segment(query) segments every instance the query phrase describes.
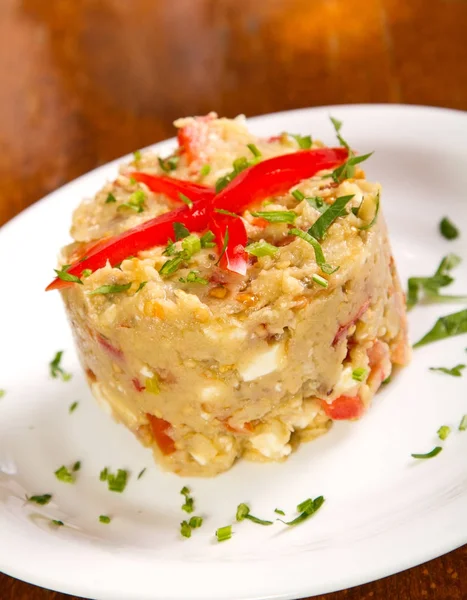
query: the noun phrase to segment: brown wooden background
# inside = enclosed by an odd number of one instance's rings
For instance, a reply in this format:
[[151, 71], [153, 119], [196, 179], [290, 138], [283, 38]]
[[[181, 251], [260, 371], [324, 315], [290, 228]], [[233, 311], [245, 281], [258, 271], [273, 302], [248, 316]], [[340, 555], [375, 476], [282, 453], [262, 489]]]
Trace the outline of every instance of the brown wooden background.
[[[214, 111], [230, 117], [242, 112], [249, 116], [278, 110], [327, 104], [363, 102], [392, 102], [426, 104], [467, 109], [467, 0], [0, 0], [0, 225], [45, 194], [81, 174], [120, 155], [172, 135], [171, 121], [179, 116]], [[467, 546], [429, 563], [371, 584], [319, 598], [323, 600], [463, 600], [467, 599]], [[37, 588], [0, 574], [0, 600], [65, 600], [66, 596]]]

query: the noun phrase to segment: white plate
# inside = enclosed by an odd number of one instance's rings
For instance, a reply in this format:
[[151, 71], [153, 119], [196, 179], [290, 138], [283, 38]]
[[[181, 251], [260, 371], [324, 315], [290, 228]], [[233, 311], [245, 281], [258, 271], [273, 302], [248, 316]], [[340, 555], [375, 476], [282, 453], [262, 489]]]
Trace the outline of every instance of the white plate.
[[[227, 473], [212, 480], [185, 480], [160, 471], [130, 433], [101, 413], [87, 388], [79, 367], [58, 293], [42, 292], [51, 275], [58, 248], [66, 241], [73, 207], [116, 173], [116, 161], [70, 183], [22, 213], [0, 231], [1, 296], [0, 387], [8, 390], [0, 403], [0, 569], [13, 576], [49, 588], [101, 600], [234, 599], [296, 598], [341, 589], [389, 575], [449, 551], [467, 542], [467, 432], [456, 431], [462, 415], [467, 413], [466, 380], [429, 372], [429, 366], [452, 366], [467, 360], [465, 335], [417, 349], [412, 364], [379, 393], [370, 412], [359, 423], [337, 423], [329, 434], [303, 447], [283, 464], [260, 465], [242, 462]], [[343, 120], [345, 135], [360, 152], [376, 150], [367, 167], [368, 177], [383, 182], [383, 205], [402, 278], [415, 274], [431, 274], [442, 256], [455, 251], [467, 261], [467, 115], [434, 108], [388, 106], [341, 106], [295, 111], [252, 119], [249, 124], [257, 134], [268, 135], [284, 131], [311, 133], [331, 144], [335, 141], [328, 114]], [[323, 494], [327, 501], [315, 518], [295, 528], [263, 527], [246, 521], [235, 525], [232, 540], [219, 544], [213, 538], [216, 528], [233, 522], [237, 503], [249, 502], [253, 513], [268, 518], [277, 506], [293, 514], [298, 501]], [[179, 537], [179, 524], [182, 519], [180, 488], [185, 484], [192, 488], [197, 512], [205, 517], [203, 526], [188, 540]], [[427, 331], [438, 316], [462, 309], [462, 304], [418, 307], [409, 315], [412, 341]], [[110, 493], [98, 477], [103, 466], [128, 468], [132, 474], [124, 494]], [[426, 452], [438, 443], [436, 432], [445, 423], [454, 429], [441, 454], [431, 461], [412, 460], [412, 452]], [[47, 366], [57, 349], [65, 349], [64, 366], [75, 375], [69, 383], [50, 379]], [[57, 482], [53, 471], [80, 458], [83, 464], [75, 486]], [[437, 225], [445, 214], [463, 226], [463, 236], [449, 243], [438, 234]], [[53, 501], [44, 507], [24, 503], [24, 495], [53, 493]], [[467, 292], [466, 262], [457, 271], [452, 293]], [[110, 526], [98, 523], [100, 513], [114, 516]], [[68, 525], [59, 529], [50, 527], [49, 519], [60, 519]], [[79, 399], [79, 407], [69, 416], [68, 406]], [[158, 145], [162, 152], [171, 147], [171, 141]], [[144, 466], [148, 470], [139, 481], [136, 476]]]

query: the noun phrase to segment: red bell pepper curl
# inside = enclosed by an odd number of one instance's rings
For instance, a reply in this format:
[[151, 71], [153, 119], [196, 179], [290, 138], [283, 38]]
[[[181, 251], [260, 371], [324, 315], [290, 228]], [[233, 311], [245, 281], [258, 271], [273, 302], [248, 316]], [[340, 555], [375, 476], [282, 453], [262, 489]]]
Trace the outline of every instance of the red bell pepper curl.
[[[201, 231], [207, 228], [208, 221], [207, 212], [208, 202], [201, 201], [194, 206], [192, 210], [185, 206], [168, 212], [109, 239], [96, 246], [97, 249], [91, 252], [83, 259], [74, 263], [66, 272], [79, 277], [86, 268], [94, 271], [104, 267], [107, 261], [113, 266], [119, 263], [127, 257], [152, 247], [166, 244], [168, 239], [174, 240], [173, 222], [180, 222], [193, 232]], [[57, 278], [46, 288], [46, 291], [68, 287], [74, 284]]]
[[347, 148], [319, 148], [321, 149], [304, 150], [286, 155], [282, 155], [265, 160], [249, 167], [237, 175], [233, 181], [214, 197], [214, 207], [225, 209], [234, 212], [241, 212], [253, 203], [274, 195], [285, 193], [302, 180], [312, 177], [321, 170], [332, 169], [341, 164], [347, 159], [348, 153]]
[[175, 201], [181, 201], [180, 194], [183, 194], [194, 202], [201, 200], [212, 200], [215, 194], [214, 189], [194, 182], [181, 180], [165, 176], [156, 176], [141, 172], [133, 172], [129, 174], [137, 181], [145, 184], [153, 192], [163, 194]]
[[225, 250], [220, 259], [220, 267], [240, 275], [245, 275], [247, 270], [247, 254], [245, 250], [247, 243], [247, 233], [242, 218], [214, 213], [211, 215], [210, 228], [215, 235], [219, 254], [224, 249], [226, 233], [228, 232], [228, 238]]

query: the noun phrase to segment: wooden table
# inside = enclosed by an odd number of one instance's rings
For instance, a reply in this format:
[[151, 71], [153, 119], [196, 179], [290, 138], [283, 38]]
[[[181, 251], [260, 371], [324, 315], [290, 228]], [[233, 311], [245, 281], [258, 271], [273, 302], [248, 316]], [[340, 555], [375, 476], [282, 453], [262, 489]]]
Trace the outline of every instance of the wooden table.
[[[0, 13], [0, 225], [45, 194], [81, 174], [120, 155], [172, 135], [171, 123], [177, 116], [215, 111], [222, 115], [252, 115], [314, 105], [363, 102], [393, 102], [425, 104], [467, 109], [467, 2], [463, 0], [165, 0], [1, 0]], [[323, 600], [459, 600], [467, 598], [467, 546], [429, 563], [389, 578], [346, 591], [319, 597]], [[65, 600], [68, 596], [43, 590], [0, 574], [0, 600]]]

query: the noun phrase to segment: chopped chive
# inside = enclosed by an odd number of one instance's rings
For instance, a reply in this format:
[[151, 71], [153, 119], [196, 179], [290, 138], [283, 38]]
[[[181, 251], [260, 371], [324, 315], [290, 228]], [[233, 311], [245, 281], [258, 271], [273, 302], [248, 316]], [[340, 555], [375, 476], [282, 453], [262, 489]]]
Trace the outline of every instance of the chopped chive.
[[132, 286], [132, 282], [124, 284], [106, 284], [99, 287], [87, 293], [87, 295], [104, 295], [117, 293], [121, 293], [127, 291]]
[[190, 271], [186, 278], [181, 277], [179, 280], [182, 283], [194, 283], [204, 285], [208, 285], [209, 281], [199, 276], [197, 272], [195, 271]]
[[146, 468], [143, 468], [140, 472], [137, 477], [138, 480], [141, 479], [141, 478], [144, 474], [146, 470]]
[[255, 144], [251, 143], [247, 144], [247, 146], [252, 153], [255, 158], [259, 159], [262, 155], [261, 153]]
[[171, 240], [169, 239], [166, 247], [163, 252], [163, 255], [167, 256], [171, 256], [175, 254], [176, 252], [176, 247], [175, 243]]
[[146, 199], [145, 193], [141, 190], [137, 190], [131, 194], [127, 202], [123, 203], [119, 205], [118, 210], [124, 208], [128, 208], [138, 213], [144, 212], [144, 203]]
[[190, 209], [193, 207], [193, 201], [184, 194], [183, 193], [179, 193], [179, 197], [181, 201], [185, 203]]
[[441, 440], [446, 440], [446, 439], [449, 435], [451, 432], [451, 430], [449, 426], [444, 425], [440, 427], [437, 432], [438, 436]]
[[434, 449], [429, 452], [425, 454], [411, 454], [412, 457], [418, 459], [427, 459], [432, 458], [438, 455], [442, 450], [442, 448], [438, 446], [437, 445]]
[[215, 247], [215, 244], [216, 245], [214, 241], [215, 237], [214, 233], [209, 230], [203, 234], [200, 239], [202, 248], [208, 248]]
[[39, 505], [43, 506], [48, 504], [52, 498], [52, 494], [45, 494], [41, 495], [34, 495], [26, 498], [28, 502], [33, 502]]
[[302, 512], [307, 511], [313, 508], [313, 498], [309, 498], [297, 505], [297, 512]]
[[232, 526], [230, 525], [228, 526], [222, 527], [217, 529], [216, 531], [216, 535], [218, 542], [226, 541], [232, 537]]
[[92, 274], [92, 270], [90, 269], [84, 269], [81, 274], [82, 276], [82, 277], [86, 278], [90, 276]]
[[142, 281], [139, 285], [135, 292], [135, 294], [142, 290], [146, 285], [149, 282], [145, 281]]
[[64, 382], [69, 381], [73, 376], [69, 373], [65, 372], [61, 366], [61, 362], [64, 351], [58, 351], [55, 355], [53, 359], [49, 364], [50, 370], [50, 374], [52, 378], [56, 378], [61, 377]]
[[81, 466], [81, 461], [76, 461], [78, 462], [75, 462], [72, 468], [72, 471], [75, 472], [80, 470]]
[[312, 280], [317, 284], [324, 288], [327, 288], [329, 284], [329, 282], [324, 278], [318, 274], [313, 274], [312, 276]]
[[281, 519], [278, 520], [289, 526], [294, 526], [299, 524], [305, 521], [320, 509], [323, 504], [325, 500], [323, 496], [319, 496], [312, 501], [308, 499], [297, 506], [301, 507], [305, 507], [302, 513], [290, 522], [286, 522]]
[[183, 487], [180, 493], [185, 497], [185, 502], [182, 506], [181, 509], [188, 513], [192, 513], [194, 510], [194, 499], [188, 494], [190, 494], [190, 490], [186, 486], [184, 487]]
[[366, 377], [368, 372], [365, 368], [360, 367], [358, 368], [353, 370], [352, 375], [352, 379], [356, 380], [357, 381], [362, 382], [364, 381]]
[[194, 234], [190, 234], [190, 235], [184, 238], [182, 242], [182, 246], [183, 250], [185, 250], [187, 254], [187, 258], [190, 258], [201, 250], [201, 242], [199, 237]]
[[451, 240], [456, 239], [459, 235], [459, 231], [457, 227], [445, 216], [441, 221], [439, 225], [440, 232], [446, 239]]
[[202, 526], [203, 521], [202, 517], [196, 516], [194, 516], [190, 518], [189, 525], [192, 528], [198, 528]]
[[259, 211], [255, 212], [251, 212], [252, 216], [261, 218], [271, 223], [294, 223], [298, 215], [292, 211]]
[[278, 252], [279, 248], [265, 241], [261, 240], [261, 241], [251, 243], [245, 247], [246, 252], [250, 254], [258, 257], [267, 256], [273, 256]]
[[178, 222], [174, 222], [173, 225], [174, 232], [175, 236], [175, 240], [178, 241], [189, 236], [190, 234], [189, 230], [186, 227], [183, 223]]
[[249, 507], [244, 503], [238, 504], [236, 515], [236, 520], [240, 522], [246, 519], [258, 524], [265, 525], [273, 525], [272, 521], [263, 520], [258, 518], [251, 515]]
[[228, 228], [227, 226], [224, 237], [223, 246], [217, 262], [215, 263], [216, 267], [220, 262], [222, 258], [226, 251], [228, 245], [229, 237], [229, 233]]
[[168, 173], [169, 172], [176, 169], [179, 160], [179, 156], [174, 155], [164, 159], [158, 157], [158, 162], [160, 167], [163, 171]]
[[64, 526], [64, 523], [60, 520], [52, 520], [51, 522], [54, 526], [61, 527], [59, 526]]
[[111, 522], [111, 518], [109, 516], [105, 515], [100, 515], [99, 518], [100, 523], [107, 524], [108, 524]]
[[297, 143], [301, 149], [310, 149], [312, 145], [312, 139], [310, 135], [304, 136], [299, 135], [301, 134], [288, 134], [297, 141]]
[[106, 481], [108, 477], [109, 472], [107, 467], [105, 467], [100, 473], [99, 479], [101, 480], [99, 481]]
[[467, 414], [462, 417], [462, 418], [458, 428], [460, 432], [461, 431], [466, 431], [467, 429]]
[[185, 520], [181, 522], [180, 527], [180, 532], [183, 537], [190, 538], [191, 536], [192, 529], [188, 522]]
[[333, 267], [326, 263], [324, 255], [322, 248], [317, 239], [314, 238], [309, 232], [305, 232], [295, 228], [293, 228], [288, 232], [292, 235], [299, 237], [310, 244], [313, 248], [315, 254], [315, 258], [316, 262], [322, 271], [327, 274], [332, 274], [340, 268], [338, 267]]
[[180, 254], [165, 262], [159, 270], [159, 274], [164, 277], [172, 274], [178, 270], [185, 259], [185, 257]]
[[216, 207], [215, 212], [221, 214], [233, 217], [234, 218], [239, 218], [239, 215], [235, 213], [228, 210], [217, 208]]
[[116, 199], [113, 193], [109, 192], [106, 198], [105, 203], [107, 204], [112, 203], [116, 203]]
[[458, 377], [462, 376], [462, 370], [465, 369], [466, 365], [464, 364], [459, 364], [451, 368], [441, 367], [434, 368], [436, 367], [430, 367], [429, 371], [434, 371], [441, 372], [448, 375]]
[[126, 470], [118, 469], [115, 475], [109, 472], [108, 471], [107, 477], [108, 489], [113, 492], [122, 493], [126, 486], [128, 477], [128, 473]]
[[300, 202], [304, 200], [305, 199], [305, 195], [299, 190], [298, 189], [291, 192], [292, 195], [296, 200]]
[[199, 173], [201, 177], [204, 177], [208, 175], [211, 171], [211, 166], [208, 164], [206, 164], [202, 166]]
[[285, 514], [285, 512], [280, 509], [276, 508], [277, 509], [274, 509], [275, 514], [276, 513], [284, 516]]
[[[78, 277], [67, 272], [67, 270], [63, 266], [61, 270], [54, 269], [55, 272], [58, 278], [62, 280], [67, 282], [71, 282], [81, 284], [83, 284], [82, 280]], [[67, 265], [67, 268], [69, 268], [69, 265]]]
[[308, 231], [309, 234], [318, 240], [322, 239], [329, 228], [337, 218], [345, 215], [346, 213], [345, 208], [348, 203], [355, 195], [348, 195], [336, 198], [335, 202], [327, 207], [327, 208], [321, 215]]
[[56, 470], [54, 474], [58, 480], [63, 482], [66, 483], [74, 483], [75, 479], [71, 472], [69, 471], [67, 467], [63, 466], [60, 467], [60, 468]]

